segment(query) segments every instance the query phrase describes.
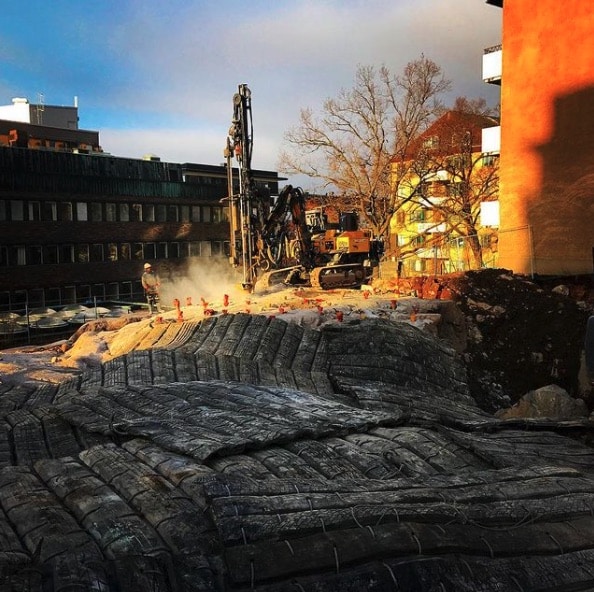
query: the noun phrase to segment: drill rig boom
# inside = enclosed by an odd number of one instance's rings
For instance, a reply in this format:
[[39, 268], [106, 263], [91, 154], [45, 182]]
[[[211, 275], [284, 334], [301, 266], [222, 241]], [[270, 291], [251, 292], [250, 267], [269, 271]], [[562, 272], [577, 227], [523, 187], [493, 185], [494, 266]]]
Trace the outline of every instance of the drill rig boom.
[[[253, 138], [251, 90], [243, 83], [233, 97], [233, 120], [228, 134], [225, 152], [227, 164], [230, 229], [230, 258], [233, 265], [242, 269], [242, 284], [245, 290], [254, 291], [257, 280], [264, 287], [280, 284], [306, 284], [325, 289], [359, 287], [370, 279], [371, 271], [371, 240], [368, 232], [349, 226], [336, 230], [322, 229], [322, 216], [319, 223], [311, 224], [311, 214], [306, 211], [305, 198], [301, 189], [287, 185], [279, 194], [273, 208], [269, 195], [256, 186], [251, 165]], [[234, 172], [231, 162], [234, 157], [237, 163], [238, 179], [234, 180]]]

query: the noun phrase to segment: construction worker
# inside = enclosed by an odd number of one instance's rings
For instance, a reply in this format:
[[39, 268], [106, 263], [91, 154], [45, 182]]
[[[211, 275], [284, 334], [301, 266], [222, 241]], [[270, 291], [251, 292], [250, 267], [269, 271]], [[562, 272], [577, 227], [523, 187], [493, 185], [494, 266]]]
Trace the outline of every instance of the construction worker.
[[144, 263], [144, 272], [141, 278], [141, 282], [146, 295], [148, 305], [150, 314], [161, 312], [159, 301], [159, 294], [160, 280], [158, 275], [154, 272], [151, 263]]

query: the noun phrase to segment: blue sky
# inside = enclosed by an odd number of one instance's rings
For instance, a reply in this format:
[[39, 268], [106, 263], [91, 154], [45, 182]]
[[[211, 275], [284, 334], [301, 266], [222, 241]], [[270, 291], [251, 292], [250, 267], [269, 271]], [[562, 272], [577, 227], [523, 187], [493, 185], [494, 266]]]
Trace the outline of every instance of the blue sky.
[[138, 157], [151, 152], [170, 162], [222, 163], [222, 152], [232, 113], [232, 97], [239, 83], [247, 83], [251, 87], [254, 128], [254, 167], [275, 169], [285, 131], [298, 122], [300, 108], [318, 109], [326, 98], [336, 96], [341, 88], [351, 88], [357, 65], [387, 65], [395, 74], [422, 53], [440, 65], [453, 84], [450, 101], [457, 96], [485, 97], [490, 104], [498, 103], [498, 92], [481, 81], [482, 49], [500, 42], [501, 10], [486, 4], [484, 0], [230, 0], [86, 0], [29, 0], [18, 3], [4, 3], [0, 20], [0, 104], [10, 104], [12, 97], [25, 97], [35, 103], [41, 94], [46, 105], [71, 105], [78, 96], [80, 128], [99, 131], [103, 149], [117, 156]]

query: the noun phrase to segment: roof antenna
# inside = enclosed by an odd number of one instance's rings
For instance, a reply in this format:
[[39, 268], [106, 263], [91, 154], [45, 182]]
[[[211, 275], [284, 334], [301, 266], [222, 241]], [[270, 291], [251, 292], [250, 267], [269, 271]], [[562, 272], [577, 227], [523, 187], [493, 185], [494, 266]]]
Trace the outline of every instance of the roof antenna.
[[38, 93], [38, 101], [36, 107], [36, 113], [37, 123], [38, 125], [42, 125], [43, 119], [44, 105], [43, 100], [44, 102], [44, 96], [42, 93]]

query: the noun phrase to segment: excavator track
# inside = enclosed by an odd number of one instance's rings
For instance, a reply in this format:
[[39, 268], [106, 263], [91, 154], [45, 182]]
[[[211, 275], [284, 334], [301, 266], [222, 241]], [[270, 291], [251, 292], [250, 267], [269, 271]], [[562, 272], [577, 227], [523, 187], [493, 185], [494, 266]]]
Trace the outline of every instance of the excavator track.
[[356, 288], [366, 283], [368, 279], [366, 275], [364, 266], [361, 264], [340, 264], [314, 268], [310, 272], [310, 283], [312, 287], [326, 290], [340, 288]]
[[269, 271], [264, 273], [257, 279], [256, 286], [258, 290], [263, 290], [287, 283], [291, 283], [290, 278], [296, 273], [302, 272], [304, 268], [301, 266], [293, 266]]

